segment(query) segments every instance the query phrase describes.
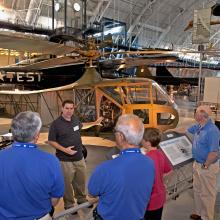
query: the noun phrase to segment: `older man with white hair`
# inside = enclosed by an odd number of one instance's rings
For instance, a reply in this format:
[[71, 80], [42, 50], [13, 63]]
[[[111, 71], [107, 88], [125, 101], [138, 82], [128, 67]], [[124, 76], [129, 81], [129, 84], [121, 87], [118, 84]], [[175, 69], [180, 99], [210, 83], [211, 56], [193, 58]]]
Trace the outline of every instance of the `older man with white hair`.
[[219, 130], [215, 124], [211, 121], [210, 117], [212, 112], [209, 106], [202, 105], [198, 107], [195, 113], [195, 119], [197, 123], [188, 129], [188, 132], [194, 135], [193, 140], [192, 154], [195, 161], [193, 165], [193, 181], [194, 199], [194, 203], [195, 213], [190, 216], [193, 220], [213, 220], [214, 216], [214, 209], [216, 197], [216, 189], [217, 175], [219, 171], [219, 164], [218, 160], [219, 158], [219, 150], [220, 134]]
[[120, 155], [115, 159], [105, 162], [96, 168], [89, 181], [88, 190], [90, 195], [94, 197], [99, 196], [99, 201], [94, 217], [95, 220], [139, 220], [144, 219], [144, 214], [151, 194], [155, 173], [153, 161], [145, 156], [141, 154], [139, 147], [143, 137], [144, 130], [144, 126], [141, 120], [137, 116], [128, 114], [120, 116], [115, 127], [115, 135], [116, 143], [120, 151]]
[[11, 129], [14, 141], [10, 148], [0, 151], [0, 219], [4, 220], [9, 219], [34, 220], [34, 219], [47, 220], [52, 219], [49, 214], [53, 206], [55, 206], [64, 193], [64, 181], [60, 165], [58, 160], [55, 156], [40, 150], [36, 144], [37, 142], [42, 124], [39, 114], [31, 111], [21, 112], [12, 120]]

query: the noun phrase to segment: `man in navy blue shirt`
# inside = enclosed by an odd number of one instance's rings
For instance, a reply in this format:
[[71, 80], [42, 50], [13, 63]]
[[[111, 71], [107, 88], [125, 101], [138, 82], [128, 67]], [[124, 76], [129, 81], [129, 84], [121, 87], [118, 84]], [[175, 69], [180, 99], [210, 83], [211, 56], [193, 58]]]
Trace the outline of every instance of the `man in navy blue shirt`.
[[189, 132], [194, 135], [193, 140], [192, 153], [195, 160], [193, 167], [193, 180], [194, 200], [195, 212], [190, 217], [195, 220], [213, 220], [214, 216], [214, 209], [216, 197], [216, 189], [217, 175], [219, 171], [219, 161], [218, 163], [219, 155], [219, 148], [220, 134], [219, 130], [211, 120], [210, 115], [212, 114], [211, 109], [207, 106], [199, 106], [196, 111], [195, 115], [195, 119], [197, 123], [188, 129], [188, 133]]
[[73, 207], [76, 199], [78, 204], [84, 203], [88, 201], [86, 197], [86, 164], [83, 156], [82, 147], [82, 141], [80, 131], [96, 125], [99, 125], [103, 118], [101, 117], [93, 122], [87, 122], [81, 123], [78, 117], [74, 116], [74, 102], [71, 100], [64, 100], [62, 104], [62, 112], [60, 116], [51, 124], [48, 137], [48, 141], [50, 145], [56, 149], [56, 155], [60, 161], [63, 172], [65, 185], [65, 190], [63, 199], [64, 201], [64, 208], [68, 209]]
[[38, 113], [27, 111], [29, 112], [21, 112], [13, 119], [11, 127], [14, 142], [10, 148], [0, 151], [0, 220], [27, 220], [42, 219], [47, 220], [51, 219], [49, 214], [53, 206], [55, 206], [64, 193], [64, 182], [62, 172], [58, 159], [53, 155], [42, 151], [37, 147], [36, 143], [38, 139], [42, 123]]
[[91, 176], [89, 181], [88, 188], [89, 194], [93, 197], [99, 197], [99, 200], [94, 219], [115, 220], [140, 220], [144, 218], [144, 214], [151, 194], [155, 173], [153, 161], [145, 156], [141, 154], [139, 147], [143, 137], [144, 130], [144, 126], [141, 120], [137, 116], [129, 114], [119, 116], [115, 129], [115, 137], [117, 145], [120, 149], [120, 155], [115, 159], [105, 162], [97, 167]]

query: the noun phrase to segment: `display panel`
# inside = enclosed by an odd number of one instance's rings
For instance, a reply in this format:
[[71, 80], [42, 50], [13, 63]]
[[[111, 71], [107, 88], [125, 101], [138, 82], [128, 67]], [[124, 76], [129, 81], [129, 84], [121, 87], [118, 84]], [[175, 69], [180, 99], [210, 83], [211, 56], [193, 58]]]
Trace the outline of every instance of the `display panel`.
[[183, 136], [176, 137], [171, 139], [165, 140], [160, 143], [160, 147], [167, 157], [173, 166], [179, 165], [185, 162], [190, 162], [192, 159], [192, 145], [190, 141], [187, 137], [188, 136], [183, 135]]

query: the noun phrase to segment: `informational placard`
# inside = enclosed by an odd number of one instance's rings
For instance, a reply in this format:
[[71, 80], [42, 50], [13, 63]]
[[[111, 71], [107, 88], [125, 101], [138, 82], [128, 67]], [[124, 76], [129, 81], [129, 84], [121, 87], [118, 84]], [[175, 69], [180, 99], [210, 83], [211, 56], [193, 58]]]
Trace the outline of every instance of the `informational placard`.
[[189, 162], [192, 160], [192, 145], [190, 141], [187, 137], [188, 136], [182, 135], [184, 136], [175, 137], [171, 139], [165, 140], [161, 142], [160, 143], [160, 147], [161, 149], [165, 154], [173, 166], [176, 166], [182, 164], [180, 163]]
[[194, 10], [193, 28], [192, 41], [193, 44], [200, 44], [207, 43], [209, 42], [210, 34], [210, 28], [211, 12], [211, 8], [206, 8], [208, 9]]

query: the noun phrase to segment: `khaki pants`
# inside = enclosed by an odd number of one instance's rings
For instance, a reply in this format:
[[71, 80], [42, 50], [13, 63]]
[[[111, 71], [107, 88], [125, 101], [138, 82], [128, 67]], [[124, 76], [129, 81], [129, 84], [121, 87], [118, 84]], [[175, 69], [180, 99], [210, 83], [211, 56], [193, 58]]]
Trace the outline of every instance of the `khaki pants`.
[[197, 214], [201, 216], [202, 220], [213, 220], [214, 216], [214, 210], [217, 191], [216, 190], [217, 175], [219, 171], [219, 163], [217, 162], [213, 164], [210, 165], [208, 169], [202, 169], [200, 163], [194, 162], [193, 167], [193, 182], [194, 198], [195, 214]]
[[60, 161], [64, 176], [65, 187], [64, 198], [63, 196], [64, 202], [64, 208], [67, 209], [73, 207], [75, 200], [74, 202], [73, 190], [76, 199], [78, 203], [82, 203], [87, 201], [86, 198], [86, 166], [85, 161], [83, 158], [82, 160], [69, 162], [70, 161]]

